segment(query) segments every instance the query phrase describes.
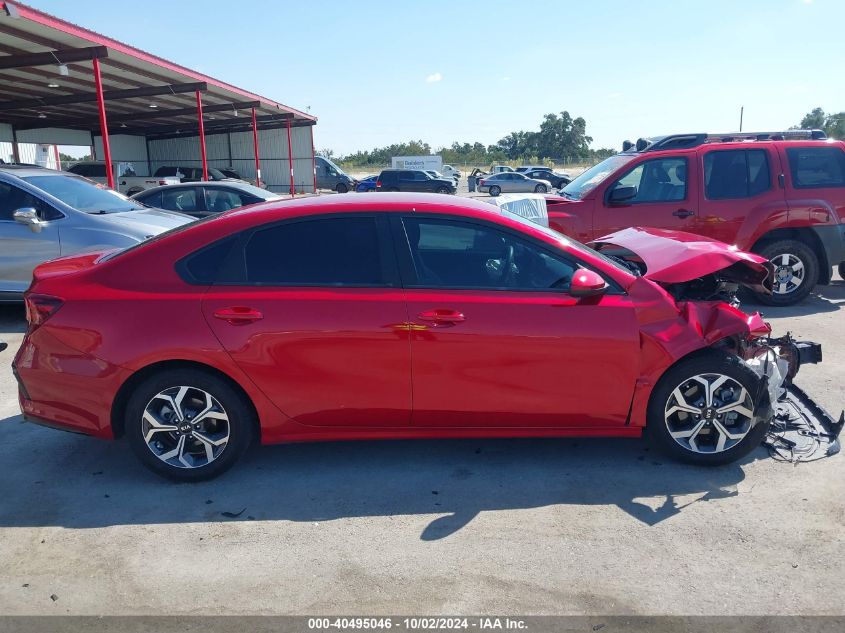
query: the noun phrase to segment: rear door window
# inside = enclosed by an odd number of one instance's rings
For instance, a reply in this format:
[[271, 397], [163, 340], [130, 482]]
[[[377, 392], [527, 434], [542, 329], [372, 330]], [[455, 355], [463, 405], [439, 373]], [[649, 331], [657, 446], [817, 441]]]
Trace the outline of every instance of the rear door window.
[[284, 223], [273, 227], [257, 230], [249, 239], [243, 251], [243, 275], [249, 284], [292, 286], [341, 286], [366, 287], [387, 285], [380, 250], [376, 217], [334, 217]]
[[705, 196], [711, 200], [748, 198], [769, 190], [771, 182], [767, 150], [757, 149], [755, 150], [719, 150], [708, 152], [704, 157]]
[[793, 184], [795, 188], [803, 189], [837, 187], [845, 187], [845, 153], [837, 147], [795, 147], [786, 149]]
[[168, 187], [162, 191], [161, 208], [169, 210], [184, 212], [193, 212], [199, 210], [197, 199], [196, 191], [195, 187], [185, 188]]

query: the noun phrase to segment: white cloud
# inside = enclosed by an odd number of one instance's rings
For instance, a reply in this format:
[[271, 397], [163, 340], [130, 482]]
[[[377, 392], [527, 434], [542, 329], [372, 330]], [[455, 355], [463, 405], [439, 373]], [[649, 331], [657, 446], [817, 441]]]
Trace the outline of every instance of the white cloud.
[[428, 83], [432, 83], [441, 81], [443, 78], [442, 74], [438, 72], [432, 74], [427, 76], [425, 80]]
[[504, 81], [510, 81], [511, 77], [510, 76], [506, 76], [501, 79]]

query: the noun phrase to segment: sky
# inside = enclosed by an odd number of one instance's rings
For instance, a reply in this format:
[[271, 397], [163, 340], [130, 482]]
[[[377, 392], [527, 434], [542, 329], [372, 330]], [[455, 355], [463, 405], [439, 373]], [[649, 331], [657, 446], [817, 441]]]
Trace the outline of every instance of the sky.
[[544, 114], [565, 111], [585, 119], [593, 147], [620, 148], [623, 139], [683, 132], [724, 132], [738, 130], [740, 109], [744, 105], [744, 131], [773, 131], [795, 125], [815, 106], [834, 113], [845, 109], [845, 86], [841, 72], [845, 49], [840, 27], [845, 21], [845, 2], [838, 0], [567, 1], [453, 0], [449, 2], [350, 1], [232, 0], [147, 0], [128, 4], [106, 0], [28, 0], [30, 5], [193, 69], [317, 116], [315, 146], [341, 155], [419, 138], [437, 148], [456, 141], [492, 144], [513, 130], [537, 130]]

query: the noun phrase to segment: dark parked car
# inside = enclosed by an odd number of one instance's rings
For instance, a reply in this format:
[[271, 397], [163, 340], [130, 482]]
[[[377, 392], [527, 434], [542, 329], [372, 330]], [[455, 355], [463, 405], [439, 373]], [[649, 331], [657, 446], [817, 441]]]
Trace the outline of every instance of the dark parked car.
[[533, 169], [522, 172], [526, 177], [534, 179], [549, 181], [556, 190], [568, 184], [571, 182], [571, 178], [565, 174], [559, 173], [546, 169], [541, 169]]
[[156, 187], [137, 194], [132, 198], [148, 206], [184, 213], [198, 218], [255, 203], [281, 199], [279, 195], [247, 183], [236, 181], [189, 183]]
[[377, 175], [373, 175], [365, 178], [359, 182], [355, 189], [356, 192], [368, 192], [375, 191], [376, 187]]
[[456, 190], [455, 180], [448, 178], [435, 178], [422, 170], [410, 170], [388, 169], [382, 171], [376, 182], [376, 191], [428, 192], [432, 192], [444, 194], [454, 194]]

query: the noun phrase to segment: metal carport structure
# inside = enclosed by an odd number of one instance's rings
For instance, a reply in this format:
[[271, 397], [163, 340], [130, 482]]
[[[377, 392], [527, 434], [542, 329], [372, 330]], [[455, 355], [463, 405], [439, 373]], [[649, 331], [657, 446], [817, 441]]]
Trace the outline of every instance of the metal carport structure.
[[90, 145], [95, 157], [108, 163], [126, 161], [135, 163], [137, 174], [151, 176], [160, 165], [201, 165], [207, 179], [208, 166], [236, 166], [245, 178], [254, 178], [276, 190], [315, 191], [313, 128], [316, 117], [184, 67], [17, 2], [0, 0], [0, 143], [10, 143], [14, 160], [19, 160], [20, 143], [46, 143], [68, 145]]

